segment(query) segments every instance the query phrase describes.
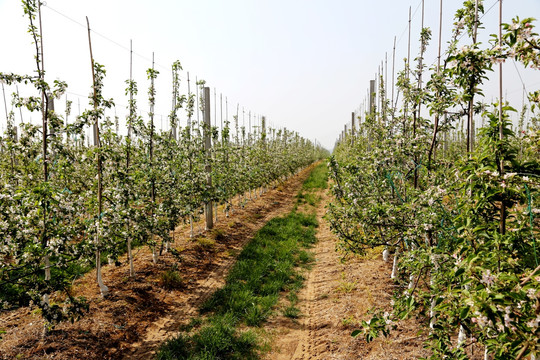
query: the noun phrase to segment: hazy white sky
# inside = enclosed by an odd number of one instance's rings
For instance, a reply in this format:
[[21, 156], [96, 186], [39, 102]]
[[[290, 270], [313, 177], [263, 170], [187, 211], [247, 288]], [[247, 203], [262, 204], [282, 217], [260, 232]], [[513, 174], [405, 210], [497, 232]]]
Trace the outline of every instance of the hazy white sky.
[[[148, 85], [145, 70], [151, 66], [151, 55], [155, 51], [156, 67], [160, 72], [158, 79], [157, 124], [166, 128], [166, 118], [171, 105], [171, 82], [170, 65], [178, 58], [184, 66], [183, 87], [185, 92], [187, 70], [192, 78], [204, 79], [217, 93], [217, 123], [220, 119], [219, 95], [223, 93], [223, 112], [227, 96], [230, 120], [239, 103], [241, 124], [243, 115], [247, 126], [249, 110], [254, 118], [263, 114], [276, 127], [284, 126], [310, 139], [318, 139], [326, 148], [331, 148], [344, 125], [364, 101], [369, 83], [387, 52], [389, 73], [391, 69], [393, 38], [397, 36], [396, 71], [402, 68], [402, 60], [407, 54], [407, 26], [409, 5], [414, 13], [412, 24], [412, 56], [417, 55], [421, 0], [190, 0], [129, 0], [48, 0], [43, 10], [45, 64], [48, 80], [61, 79], [69, 82], [68, 98], [74, 101], [74, 114], [78, 114], [78, 102], [83, 110], [87, 106], [91, 80], [87, 35], [84, 26], [88, 15], [93, 33], [94, 58], [108, 69], [104, 93], [116, 101], [116, 113], [123, 118], [127, 101], [124, 91], [124, 81], [129, 78], [129, 40], [133, 39], [134, 57], [134, 78], [139, 84], [139, 110], [148, 111], [146, 93]], [[19, 0], [0, 0], [0, 72], [31, 73], [34, 68], [31, 40], [26, 30], [28, 24]], [[540, 18], [540, 0], [505, 0], [504, 5], [505, 21], [514, 16]], [[439, 0], [425, 0], [425, 26], [432, 27], [434, 38], [426, 57], [429, 64], [435, 62], [438, 25]], [[505, 87], [508, 95], [521, 105], [523, 85], [513, 64], [505, 64]], [[454, 12], [463, 2], [459, 0], [444, 0], [443, 42], [448, 39]], [[498, 5], [485, 16], [484, 40], [497, 31]], [[540, 72], [525, 72], [518, 67], [528, 91], [540, 87]], [[484, 0], [486, 9], [496, 4], [497, 0]], [[1, 103], [0, 123], [5, 124], [4, 107]], [[5, 88], [9, 96], [15, 89]], [[185, 125], [185, 117], [182, 113], [181, 120]]]

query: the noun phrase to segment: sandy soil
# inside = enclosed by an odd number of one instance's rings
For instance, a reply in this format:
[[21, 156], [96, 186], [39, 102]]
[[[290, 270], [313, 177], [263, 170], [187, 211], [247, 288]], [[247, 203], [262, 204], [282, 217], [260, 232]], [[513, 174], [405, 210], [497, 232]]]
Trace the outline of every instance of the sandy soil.
[[414, 319], [400, 324], [389, 338], [380, 338], [368, 344], [362, 337], [352, 338], [350, 335], [353, 330], [360, 328], [359, 322], [370, 318], [368, 311], [375, 306], [389, 309], [392, 291], [392, 283], [390, 279], [391, 265], [383, 262], [381, 254], [374, 252], [364, 257], [351, 257], [343, 259], [342, 254], [336, 251], [336, 237], [330, 230], [327, 222], [322, 218], [325, 213], [325, 205], [328, 201], [328, 195], [323, 194], [323, 200], [317, 211], [320, 224], [318, 235], [319, 241], [313, 250], [317, 261], [307, 275], [305, 286], [300, 292], [298, 305], [303, 315], [297, 320], [292, 320], [282, 316], [274, 317], [266, 327], [272, 338], [272, 351], [265, 356], [266, 360], [362, 359], [413, 359], [428, 355], [422, 347], [424, 339], [417, 334], [418, 329]]
[[[311, 170], [309, 167], [276, 188], [247, 203], [243, 209], [239, 208], [228, 218], [220, 214], [220, 220], [216, 225], [216, 231], [204, 233], [193, 239], [189, 239], [189, 227], [185, 225], [178, 227], [175, 232], [176, 243], [172, 246], [181, 253], [181, 261], [168, 253], [160, 257], [158, 264], [153, 265], [151, 252], [145, 247], [136, 250], [135, 265], [136, 275], [134, 279], [128, 278], [129, 271], [125, 260], [121, 266], [104, 266], [103, 279], [112, 293], [107, 297], [102, 299], [95, 281], [95, 271], [87, 274], [74, 285], [75, 296], [84, 296], [90, 302], [90, 311], [79, 322], [58, 324], [46, 337], [42, 336], [43, 322], [36, 312], [26, 308], [0, 313], [0, 328], [6, 331], [0, 343], [0, 359], [150, 359], [162, 342], [176, 333], [180, 325], [185, 324], [196, 312], [197, 307], [214, 291], [224, 283], [225, 276], [243, 246], [269, 219], [287, 213], [292, 209], [294, 196]], [[185, 281], [182, 289], [166, 290], [160, 285], [160, 275], [175, 265]], [[203, 227], [197, 224], [199, 230]]]

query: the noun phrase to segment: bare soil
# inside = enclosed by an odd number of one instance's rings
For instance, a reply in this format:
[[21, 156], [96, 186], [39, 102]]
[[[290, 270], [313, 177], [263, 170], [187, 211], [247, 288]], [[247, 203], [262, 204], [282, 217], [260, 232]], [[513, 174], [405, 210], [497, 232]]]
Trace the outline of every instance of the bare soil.
[[[128, 265], [124, 258], [121, 266], [104, 266], [102, 279], [112, 293], [105, 298], [101, 297], [95, 279], [95, 271], [88, 273], [74, 285], [74, 295], [86, 297], [90, 305], [90, 310], [82, 319], [72, 324], [67, 322], [59, 324], [48, 335], [43, 336], [44, 323], [39, 314], [29, 308], [0, 313], [0, 328], [6, 331], [0, 342], [0, 359], [151, 359], [163, 341], [177, 333], [180, 326], [187, 323], [196, 313], [198, 306], [218, 288], [222, 286], [226, 275], [242, 248], [269, 219], [288, 213], [292, 209], [294, 196], [311, 170], [311, 166], [289, 179], [284, 183], [247, 203], [243, 209], [236, 206], [228, 219], [220, 211], [220, 218], [213, 231], [203, 232], [201, 222], [196, 227], [201, 234], [193, 239], [189, 237], [190, 230], [188, 225], [179, 226], [175, 231], [175, 243], [171, 246], [181, 253], [181, 261], [168, 253], [160, 257], [157, 264], [153, 264], [151, 251], [145, 246], [135, 250], [135, 267], [136, 277], [130, 279]], [[184, 281], [180, 289], [165, 290], [160, 282], [161, 275], [175, 264]]]
[[383, 262], [381, 251], [374, 251], [366, 256], [344, 258], [342, 253], [337, 250], [337, 240], [324, 219], [325, 207], [329, 200], [328, 195], [322, 194], [323, 200], [316, 213], [320, 224], [317, 237], [319, 241], [313, 250], [316, 261], [311, 271], [307, 275], [305, 286], [300, 292], [298, 305], [302, 313], [300, 319], [290, 319], [283, 316], [274, 317], [265, 328], [271, 336], [272, 350], [266, 355], [265, 360], [366, 359], [415, 359], [429, 354], [422, 347], [424, 339], [418, 332], [418, 326], [414, 319], [401, 323], [389, 338], [379, 338], [368, 344], [361, 336], [355, 338], [351, 337], [351, 331], [361, 328], [360, 321], [370, 319], [369, 309], [376, 307], [390, 309], [393, 282], [390, 278], [391, 264]]

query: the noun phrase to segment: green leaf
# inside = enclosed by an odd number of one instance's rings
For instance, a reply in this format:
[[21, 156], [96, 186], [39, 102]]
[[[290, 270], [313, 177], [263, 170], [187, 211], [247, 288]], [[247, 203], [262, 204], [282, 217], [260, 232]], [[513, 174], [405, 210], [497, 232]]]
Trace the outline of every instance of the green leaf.
[[460, 318], [462, 319], [466, 319], [470, 309], [469, 307], [464, 307], [466, 308], [462, 308], [460, 312]]

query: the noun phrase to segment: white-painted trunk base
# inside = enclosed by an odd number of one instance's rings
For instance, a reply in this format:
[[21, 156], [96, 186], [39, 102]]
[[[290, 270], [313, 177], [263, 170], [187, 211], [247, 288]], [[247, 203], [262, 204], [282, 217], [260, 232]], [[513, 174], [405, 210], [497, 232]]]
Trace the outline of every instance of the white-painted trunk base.
[[458, 347], [464, 346], [463, 345], [464, 343], [466, 338], [466, 334], [464, 329], [463, 326], [460, 325], [460, 329], [458, 335]]
[[133, 241], [130, 239], [129, 238], [127, 242], [128, 252], [129, 271], [130, 278], [131, 277], [133, 277], [135, 275], [134, 268], [133, 258], [131, 242]]
[[430, 323], [429, 325], [430, 329], [434, 329], [435, 319], [435, 317], [436, 313], [434, 309], [435, 307], [435, 303], [436, 303], [435, 299], [432, 299], [430, 307]]
[[398, 252], [397, 250], [394, 256], [392, 269], [391, 278], [391, 279], [395, 279], [397, 275], [397, 271], [398, 257]]
[[100, 253], [99, 251], [96, 251], [96, 268], [97, 282], [102, 296], [104, 297], [108, 295], [109, 294], [109, 290], [107, 286], [103, 284], [101, 268]]
[[414, 285], [414, 276], [411, 274], [409, 277], [409, 281], [408, 288], [409, 290], [413, 289]]
[[47, 255], [46, 254], [45, 261], [45, 279], [46, 281], [50, 281], [51, 279], [51, 270], [50, 257]]

